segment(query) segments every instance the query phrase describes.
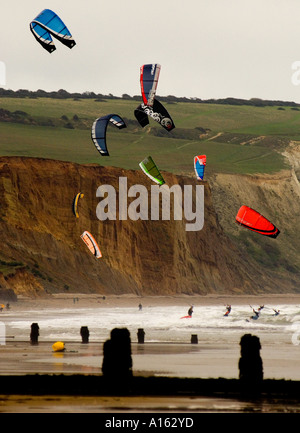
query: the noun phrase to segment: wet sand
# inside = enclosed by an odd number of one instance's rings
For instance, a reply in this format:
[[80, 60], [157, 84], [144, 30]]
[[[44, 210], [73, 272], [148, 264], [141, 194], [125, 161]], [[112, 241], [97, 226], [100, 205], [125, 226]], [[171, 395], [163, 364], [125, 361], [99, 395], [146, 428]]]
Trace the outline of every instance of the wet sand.
[[[204, 345], [200, 343], [196, 345], [185, 343], [181, 344], [167, 343], [146, 343], [142, 345], [132, 342], [133, 371], [135, 376], [146, 376], [187, 377], [216, 378], [220, 377], [229, 378], [238, 378], [238, 362], [240, 355], [240, 348], [238, 344], [230, 348], [225, 344], [217, 347]], [[101, 369], [103, 357], [101, 342], [84, 344], [80, 342], [65, 342], [65, 352], [53, 352], [51, 342], [41, 342], [37, 345], [32, 346], [29, 342], [9, 342], [4, 346], [0, 346], [0, 375], [37, 373], [42, 374], [101, 374]], [[277, 347], [263, 347], [261, 354], [263, 361], [265, 379], [272, 379], [300, 380], [299, 353], [299, 346], [291, 346], [288, 351], [278, 352]]]
[[[119, 414], [152, 413], [164, 413], [168, 414], [177, 413], [182, 413], [186, 416], [193, 416], [194, 414], [221, 413], [233, 414], [242, 413], [266, 413], [273, 414], [300, 413], [299, 401], [279, 399], [271, 401], [263, 398], [258, 400], [241, 400], [237, 398], [207, 397], [179, 397], [141, 396], [135, 397], [113, 396], [57, 396], [53, 395], [43, 396], [0, 395], [0, 413], [45, 413], [49, 414], [54, 413], [84, 413]], [[107, 419], [112, 419], [108, 415]]]

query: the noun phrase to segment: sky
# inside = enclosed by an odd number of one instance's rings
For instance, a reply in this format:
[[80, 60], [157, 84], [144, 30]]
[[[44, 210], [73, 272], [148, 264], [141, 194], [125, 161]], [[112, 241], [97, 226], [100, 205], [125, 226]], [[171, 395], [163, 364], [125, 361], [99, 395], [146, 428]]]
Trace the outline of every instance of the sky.
[[[50, 91], [64, 89], [70, 92], [92, 92], [120, 96], [125, 93], [132, 95], [140, 95], [139, 71], [141, 65], [148, 63], [161, 63], [161, 70], [157, 91], [158, 96], [196, 97], [201, 99], [234, 97], [246, 99], [257, 98], [300, 102], [300, 0], [116, 0], [112, 1], [94, 0], [25, 0], [11, 0], [1, 4], [0, 27], [0, 80], [5, 65], [5, 83], [2, 87], [15, 90], [21, 89]], [[77, 43], [71, 50], [54, 39], [57, 50], [50, 54], [37, 43], [29, 29], [30, 22], [45, 8], [54, 10], [67, 25]]]

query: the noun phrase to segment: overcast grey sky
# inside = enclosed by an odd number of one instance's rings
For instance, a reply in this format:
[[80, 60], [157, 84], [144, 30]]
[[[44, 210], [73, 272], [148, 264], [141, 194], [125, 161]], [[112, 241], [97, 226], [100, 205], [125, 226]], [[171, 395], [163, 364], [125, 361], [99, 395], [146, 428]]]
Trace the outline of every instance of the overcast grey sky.
[[[144, 63], [160, 63], [162, 67], [156, 94], [163, 96], [170, 95], [203, 98], [221, 98], [226, 97], [276, 99], [300, 102], [300, 87], [292, 84], [292, 64], [300, 59], [300, 0], [96, 0], [24, 0], [6, 0], [1, 5], [0, 28], [1, 41], [0, 60], [6, 64], [6, 87], [15, 90], [22, 88], [32, 90], [43, 89], [47, 91], [62, 89], [81, 92], [88, 91], [119, 96], [125, 93], [132, 95], [140, 95], [139, 68]], [[50, 54], [37, 43], [29, 29], [29, 23], [45, 8], [53, 9], [62, 19], [72, 33], [77, 45], [71, 50], [55, 40], [57, 50]]]

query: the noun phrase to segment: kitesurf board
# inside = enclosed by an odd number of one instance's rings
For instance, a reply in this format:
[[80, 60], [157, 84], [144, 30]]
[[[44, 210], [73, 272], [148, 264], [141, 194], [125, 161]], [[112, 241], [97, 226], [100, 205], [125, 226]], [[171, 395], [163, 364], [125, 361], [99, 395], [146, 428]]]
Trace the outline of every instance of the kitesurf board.
[[192, 316], [188, 315], [186, 316], [184, 316], [179, 319], [189, 318], [192, 318]]
[[[256, 316], [251, 316], [250, 319], [254, 320], [258, 320], [258, 317]], [[248, 319], [245, 320], [248, 322], [250, 322], [250, 320]]]

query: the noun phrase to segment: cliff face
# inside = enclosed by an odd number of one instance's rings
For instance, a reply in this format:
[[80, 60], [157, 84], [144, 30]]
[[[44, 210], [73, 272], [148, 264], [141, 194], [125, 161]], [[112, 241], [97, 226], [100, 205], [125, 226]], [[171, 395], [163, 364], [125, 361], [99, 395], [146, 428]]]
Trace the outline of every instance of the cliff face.
[[[280, 230], [280, 235], [275, 240], [255, 235], [251, 239], [262, 241], [266, 244], [270, 245], [275, 249], [281, 250], [290, 260], [290, 264], [294, 263], [300, 268], [300, 258], [299, 254], [300, 238], [299, 230], [300, 228], [299, 213], [300, 207], [300, 185], [293, 171], [286, 170], [274, 175], [243, 175], [217, 174], [210, 181], [212, 187], [214, 204], [218, 214], [221, 225], [230, 233], [236, 237], [245, 232], [238, 224], [232, 224], [232, 221], [235, 216], [234, 211], [238, 209], [243, 203], [256, 209], [273, 222]], [[226, 206], [229, 200], [232, 206]]]
[[37, 279], [34, 275], [25, 268], [19, 268], [15, 270], [15, 271], [4, 277], [3, 274], [0, 274], [0, 300], [6, 300], [17, 301], [17, 295], [21, 295], [34, 298], [41, 297], [45, 296], [45, 291], [43, 286]]
[[[259, 270], [263, 267], [268, 271], [272, 271], [274, 282], [280, 279], [283, 290], [287, 292], [291, 289], [299, 290], [300, 274], [300, 221], [299, 217], [300, 203], [300, 185], [294, 170], [287, 170], [273, 175], [254, 175], [250, 176], [244, 175], [217, 174], [210, 180], [214, 205], [218, 215], [220, 223], [228, 235], [239, 245], [239, 249], [256, 261]], [[275, 239], [268, 238], [255, 234], [233, 223], [236, 211], [243, 203], [257, 210], [272, 221], [280, 230], [279, 236]], [[226, 205], [231, 202], [231, 206]]]
[[[296, 290], [292, 283], [288, 286], [252, 261], [224, 234], [213, 205], [210, 185], [203, 181], [205, 195], [204, 228], [199, 231], [191, 232], [185, 231], [186, 221], [146, 221], [118, 220], [99, 221], [95, 213], [100, 199], [96, 197], [97, 187], [105, 184], [114, 186], [118, 191], [119, 177], [127, 177], [128, 187], [135, 184], [145, 185], [150, 193], [151, 181], [140, 170], [134, 171], [41, 159], [17, 157], [0, 157], [0, 230], [2, 242], [0, 257], [2, 263], [18, 266], [18, 275], [6, 277], [6, 284], [17, 293], [39, 295], [43, 292], [95, 292], [103, 294], [117, 294], [126, 293], [167, 295], [184, 293], [188, 294], [227, 293], [254, 293], [258, 291], [269, 291]], [[85, 229], [90, 231], [99, 244], [103, 257], [97, 260], [79, 237]], [[197, 185], [196, 180], [163, 172], [167, 185]], [[72, 214], [72, 200], [79, 191], [85, 194], [79, 203], [79, 219]]]

